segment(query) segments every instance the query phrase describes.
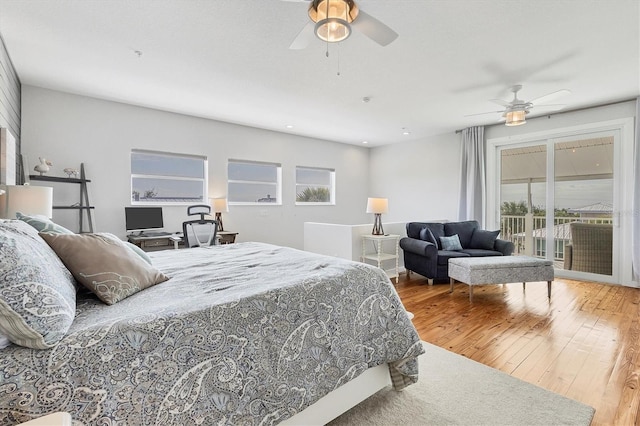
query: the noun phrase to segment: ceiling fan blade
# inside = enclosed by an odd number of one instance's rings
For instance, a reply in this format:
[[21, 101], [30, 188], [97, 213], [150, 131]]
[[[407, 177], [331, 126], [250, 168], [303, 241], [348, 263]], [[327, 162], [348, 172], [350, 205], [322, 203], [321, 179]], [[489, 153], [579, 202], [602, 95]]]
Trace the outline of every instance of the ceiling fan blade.
[[395, 40], [399, 36], [396, 32], [380, 21], [360, 9], [357, 18], [353, 21], [352, 26], [374, 41], [382, 46], [386, 46]]
[[506, 107], [510, 106], [510, 102], [505, 101], [500, 99], [492, 99], [489, 101], [499, 105]]
[[562, 109], [568, 105], [564, 104], [546, 104], [542, 105], [538, 104], [534, 106], [534, 110], [538, 111], [542, 109], [546, 110], [555, 111]]
[[530, 101], [528, 101], [536, 106], [539, 105], [537, 104], [548, 102], [559, 97], [571, 94], [571, 91], [566, 89], [562, 89], [534, 99]]
[[299, 50], [304, 49], [308, 46], [315, 36], [314, 33], [314, 23], [310, 20], [302, 29], [298, 34], [289, 47], [289, 49], [294, 50]]
[[502, 110], [498, 110], [500, 111], [492, 111], [480, 113], [472, 114], [465, 115], [465, 117], [477, 116], [484, 115], [499, 113], [503, 113], [504, 111]]

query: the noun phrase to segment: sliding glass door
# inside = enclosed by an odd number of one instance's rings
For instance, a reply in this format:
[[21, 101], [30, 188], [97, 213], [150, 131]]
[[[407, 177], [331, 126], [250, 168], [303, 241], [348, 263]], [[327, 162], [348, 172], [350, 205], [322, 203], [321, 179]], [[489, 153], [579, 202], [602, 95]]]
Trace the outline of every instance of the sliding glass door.
[[618, 130], [602, 132], [593, 132], [560, 138], [552, 138], [496, 147], [499, 164], [499, 219], [502, 237], [515, 243], [515, 255], [529, 255], [554, 261], [556, 271], [567, 277], [612, 282], [616, 277], [616, 230], [614, 226], [615, 196], [615, 147], [620, 138]]

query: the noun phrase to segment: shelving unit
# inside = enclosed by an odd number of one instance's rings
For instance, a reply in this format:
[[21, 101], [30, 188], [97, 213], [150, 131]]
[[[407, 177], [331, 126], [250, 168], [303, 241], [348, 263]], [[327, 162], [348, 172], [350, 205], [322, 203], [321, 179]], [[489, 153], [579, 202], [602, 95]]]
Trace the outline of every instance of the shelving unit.
[[[70, 178], [41, 175], [29, 175], [30, 180], [38, 181], [79, 184], [80, 186], [80, 202], [75, 205], [68, 206], [54, 205], [52, 209], [73, 210], [78, 210], [79, 216], [79, 233], [88, 232], [93, 232], [93, 223], [91, 211], [96, 207], [90, 205], [88, 194], [87, 184], [92, 180], [86, 179], [84, 166], [83, 162], [80, 167], [80, 178]], [[85, 222], [84, 217], [86, 213], [86, 217], [88, 226], [88, 231], [85, 231], [84, 226]]]
[[[399, 274], [399, 235], [389, 234], [391, 235], [362, 235], [362, 262], [372, 261], [376, 262], [378, 267], [385, 270], [390, 279], [395, 278], [397, 285]], [[375, 253], [367, 253], [366, 245], [367, 241], [372, 241], [375, 248]], [[385, 261], [394, 261], [396, 267], [390, 270], [383, 267]], [[393, 243], [392, 251], [384, 251], [390, 247], [385, 248], [384, 243], [387, 242]]]

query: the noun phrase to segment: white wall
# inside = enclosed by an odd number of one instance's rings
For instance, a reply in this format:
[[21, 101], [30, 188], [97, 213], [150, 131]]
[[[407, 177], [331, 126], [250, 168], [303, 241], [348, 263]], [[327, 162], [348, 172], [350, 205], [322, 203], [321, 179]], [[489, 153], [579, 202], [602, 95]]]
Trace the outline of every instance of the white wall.
[[[191, 154], [206, 155], [209, 161], [209, 197], [226, 196], [228, 158], [277, 162], [283, 165], [283, 206], [229, 206], [229, 213], [222, 213], [226, 230], [240, 232], [236, 241], [261, 241], [298, 248], [303, 248], [303, 222], [368, 223], [369, 217], [364, 212], [368, 195], [369, 167], [369, 150], [365, 148], [297, 136], [177, 114], [23, 85], [22, 90], [22, 150], [30, 174], [39, 157], [45, 157], [54, 163], [48, 175], [64, 177], [63, 168], [85, 165], [89, 186], [90, 201], [95, 207], [95, 231], [109, 232], [125, 237], [124, 206], [130, 205], [130, 151], [134, 148]], [[332, 168], [336, 170], [336, 206], [295, 206], [295, 165]], [[79, 188], [74, 185], [53, 184], [55, 204], [71, 204], [78, 201]], [[169, 231], [178, 231], [186, 218], [186, 206], [164, 208], [165, 228]], [[56, 210], [53, 219], [70, 228], [77, 231], [77, 214]]]
[[[370, 181], [369, 190], [370, 196], [389, 198], [389, 215], [383, 215], [383, 221], [397, 222], [402, 221], [457, 220], [460, 185], [461, 136], [452, 132], [423, 140], [372, 148], [370, 156]], [[631, 101], [614, 105], [529, 119], [525, 125], [516, 127], [509, 127], [502, 125], [493, 125], [485, 127], [485, 139], [515, 136], [540, 131], [620, 118], [635, 117], [635, 102]]]
[[461, 152], [459, 135], [452, 133], [432, 137], [424, 140], [372, 148], [370, 156], [370, 197], [385, 197], [389, 199], [389, 213], [382, 216], [383, 222], [393, 222], [457, 220], [458, 214], [458, 198], [460, 183], [460, 158]]

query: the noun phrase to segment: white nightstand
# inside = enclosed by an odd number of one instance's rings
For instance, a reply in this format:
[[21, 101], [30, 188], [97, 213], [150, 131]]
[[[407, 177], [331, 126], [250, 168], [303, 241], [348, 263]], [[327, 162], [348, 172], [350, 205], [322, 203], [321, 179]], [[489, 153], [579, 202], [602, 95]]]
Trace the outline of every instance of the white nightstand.
[[[399, 243], [400, 235], [390, 234], [386, 235], [362, 235], [362, 254], [361, 261], [368, 264], [367, 260], [377, 262], [377, 266], [385, 271], [390, 278], [395, 278], [397, 285], [399, 274]], [[396, 267], [390, 270], [384, 267], [384, 262], [394, 262]], [[369, 254], [367, 251], [367, 244], [369, 241], [372, 243], [374, 252]]]

